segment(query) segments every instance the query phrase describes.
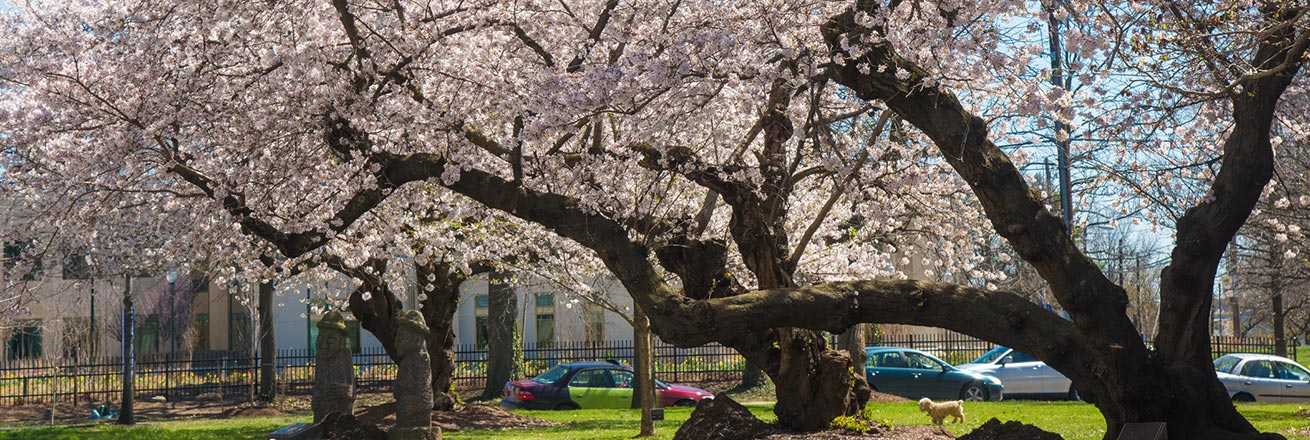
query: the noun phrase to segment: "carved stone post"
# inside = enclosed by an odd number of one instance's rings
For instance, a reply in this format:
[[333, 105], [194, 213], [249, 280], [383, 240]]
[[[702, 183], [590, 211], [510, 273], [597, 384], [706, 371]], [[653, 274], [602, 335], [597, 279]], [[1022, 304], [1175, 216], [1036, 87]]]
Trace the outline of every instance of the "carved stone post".
[[325, 315], [317, 325], [319, 330], [316, 342], [316, 356], [315, 381], [311, 406], [313, 410], [315, 422], [321, 422], [328, 414], [335, 413], [353, 416], [354, 384], [352, 354], [345, 321], [339, 312], [333, 311]]
[[425, 347], [429, 331], [422, 316], [416, 311], [411, 310], [401, 314], [397, 321], [396, 348], [399, 368], [393, 391], [396, 402], [396, 426], [387, 434], [390, 440], [436, 440], [441, 438], [440, 429], [432, 426], [432, 411], [434, 399], [431, 387], [431, 371], [430, 356]]

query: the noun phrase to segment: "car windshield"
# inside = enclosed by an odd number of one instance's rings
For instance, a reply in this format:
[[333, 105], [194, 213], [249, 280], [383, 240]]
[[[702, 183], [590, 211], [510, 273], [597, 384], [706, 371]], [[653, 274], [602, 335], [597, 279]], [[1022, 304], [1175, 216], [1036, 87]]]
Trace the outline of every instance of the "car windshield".
[[1219, 372], [1230, 373], [1241, 359], [1234, 356], [1222, 356], [1214, 361], [1215, 370]]
[[992, 363], [1001, 358], [1005, 353], [1009, 351], [1008, 347], [999, 346], [982, 355], [982, 356], [972, 361], [971, 363], [981, 364]]
[[553, 384], [569, 372], [569, 368], [558, 365], [533, 378], [533, 381], [544, 384]]

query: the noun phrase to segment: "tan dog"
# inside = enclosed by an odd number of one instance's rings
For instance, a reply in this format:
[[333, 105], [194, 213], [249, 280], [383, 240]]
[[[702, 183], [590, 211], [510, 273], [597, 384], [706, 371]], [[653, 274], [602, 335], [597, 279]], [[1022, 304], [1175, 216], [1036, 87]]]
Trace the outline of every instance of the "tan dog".
[[926, 397], [919, 400], [919, 409], [928, 413], [932, 419], [935, 425], [942, 425], [947, 416], [953, 417], [953, 423], [960, 423], [965, 421], [961, 401], [934, 402]]

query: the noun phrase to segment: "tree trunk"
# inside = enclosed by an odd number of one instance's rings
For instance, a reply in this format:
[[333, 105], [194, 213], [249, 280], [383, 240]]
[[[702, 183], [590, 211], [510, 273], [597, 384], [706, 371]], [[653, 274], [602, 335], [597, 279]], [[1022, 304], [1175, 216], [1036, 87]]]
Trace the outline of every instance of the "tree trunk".
[[1283, 300], [1283, 275], [1282, 270], [1283, 266], [1281, 249], [1276, 249], [1272, 256], [1275, 260], [1274, 269], [1271, 275], [1271, 312], [1273, 320], [1273, 330], [1276, 355], [1284, 357], [1288, 356], [1288, 348], [1285, 324], [1286, 313]]
[[653, 356], [653, 343], [649, 320], [640, 306], [634, 306], [634, 368], [636, 377], [633, 398], [633, 403], [641, 409], [640, 433], [636, 437], [649, 437], [655, 435], [655, 428], [651, 412], [657, 403], [654, 379]]
[[260, 361], [260, 380], [257, 400], [264, 402], [271, 402], [275, 400], [277, 395], [276, 343], [275, 334], [275, 318], [273, 305], [274, 285], [271, 280], [259, 284], [258, 298]]
[[838, 335], [837, 342], [837, 349], [846, 351], [851, 358], [851, 362], [855, 371], [860, 372], [865, 371], [867, 358], [865, 349], [866, 345], [866, 324], [857, 324], [846, 331]]
[[427, 342], [432, 372], [431, 386], [434, 398], [434, 410], [448, 411], [453, 409], [460, 399], [454, 388], [454, 374], [456, 368], [454, 342], [454, 315], [457, 310], [460, 286], [466, 278], [462, 275], [451, 271], [450, 265], [445, 263], [424, 265], [415, 264], [416, 274], [421, 289], [428, 297], [420, 302], [421, 312], [430, 330]]
[[123, 307], [123, 328], [122, 332], [123, 358], [121, 406], [117, 423], [124, 425], [131, 425], [135, 423], [134, 416], [134, 363], [135, 359], [134, 334], [135, 318], [131, 295], [132, 289], [132, 275], [125, 275], [125, 281]]
[[519, 374], [522, 352], [520, 347], [519, 330], [517, 323], [517, 303], [515, 293], [512, 288], [501, 279], [501, 274], [493, 273], [488, 290], [488, 347], [486, 388], [479, 398], [485, 400], [497, 399], [501, 396], [505, 383], [516, 379]]
[[749, 390], [761, 386], [763, 383], [763, 371], [760, 366], [752, 362], [748, 361], [744, 363], [741, 383], [734, 389], [741, 390]]

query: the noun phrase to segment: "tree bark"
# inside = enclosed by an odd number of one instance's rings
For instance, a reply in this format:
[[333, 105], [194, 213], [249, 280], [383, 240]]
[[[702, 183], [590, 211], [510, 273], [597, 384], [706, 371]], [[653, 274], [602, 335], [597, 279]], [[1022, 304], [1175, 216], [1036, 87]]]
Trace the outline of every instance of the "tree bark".
[[123, 425], [135, 425], [134, 410], [135, 387], [134, 382], [135, 356], [134, 337], [135, 317], [131, 295], [132, 291], [132, 275], [125, 275], [123, 307], [123, 328], [122, 332], [123, 358], [121, 406], [117, 423]]
[[757, 388], [763, 384], [763, 371], [761, 367], [754, 363], [749, 361], [746, 361], [743, 366], [742, 379], [740, 384], [734, 389], [741, 390], [747, 390]]
[[415, 263], [415, 271], [421, 291], [427, 295], [426, 300], [420, 302], [421, 312], [430, 330], [428, 344], [432, 374], [431, 386], [434, 398], [434, 410], [451, 411], [460, 398], [454, 389], [454, 373], [456, 368], [454, 342], [454, 319], [459, 298], [459, 289], [466, 277], [452, 270], [448, 263], [436, 263], [425, 265]]
[[865, 349], [866, 345], [866, 324], [856, 324], [846, 331], [839, 334], [837, 340], [837, 348], [847, 352], [851, 359], [851, 362], [855, 371], [861, 372], [865, 371], [867, 358]]
[[496, 399], [501, 396], [505, 383], [514, 380], [519, 375], [522, 358], [520, 335], [517, 320], [517, 300], [514, 290], [501, 278], [501, 274], [493, 273], [488, 290], [488, 337], [487, 378], [486, 387], [480, 398], [486, 400]]
[[[1250, 64], [1274, 71], [1240, 79], [1232, 98], [1234, 124], [1225, 141], [1223, 160], [1208, 197], [1185, 213], [1177, 224], [1177, 243], [1169, 266], [1162, 272], [1160, 328], [1153, 353], [1147, 350], [1125, 314], [1126, 295], [1121, 287], [1111, 283], [1063, 232], [1061, 221], [1044, 208], [1006, 155], [989, 140], [985, 122], [963, 108], [955, 96], [937, 87], [918, 82], [931, 74], [897, 54], [889, 41], [872, 44], [858, 57], [845, 52], [843, 41], [874, 31], [886, 33], [890, 29], [859, 26], [853, 9], [823, 25], [823, 34], [834, 54], [846, 59], [834, 72], [836, 81], [852, 89], [861, 99], [885, 101], [889, 108], [924, 132], [940, 151], [942, 156], [970, 185], [997, 231], [1043, 276], [1087, 343], [1092, 355], [1087, 363], [1069, 364], [1050, 358], [1050, 350], [1036, 350], [1038, 356], [1072, 379], [1082, 395], [1095, 403], [1108, 422], [1106, 438], [1115, 438], [1125, 422], [1168, 421], [1172, 435], [1187, 438], [1220, 437], [1253, 438], [1257, 432], [1232, 406], [1210, 363], [1209, 326], [1214, 274], [1225, 246], [1246, 219], [1273, 171], [1269, 132], [1278, 99], [1300, 67], [1308, 41], [1290, 21], [1301, 11], [1273, 7], [1261, 10], [1276, 30], [1262, 38]], [[860, 2], [861, 13], [879, 13], [880, 2]], [[859, 65], [879, 66], [867, 73], [860, 72]], [[908, 71], [910, 76], [895, 77], [895, 71]]]
[[636, 437], [649, 437], [655, 435], [655, 427], [651, 412], [658, 403], [655, 390], [653, 356], [653, 341], [648, 317], [638, 304], [634, 308], [634, 367], [636, 379], [634, 389], [633, 404], [641, 410], [640, 432]]
[[272, 280], [259, 283], [258, 290], [259, 337], [260, 353], [260, 379], [257, 400], [264, 402], [271, 402], [275, 400], [277, 395], [276, 343], [275, 334], [275, 319], [273, 306], [274, 286]]
[[1283, 298], [1283, 291], [1282, 254], [1277, 246], [1272, 256], [1275, 262], [1274, 269], [1271, 274], [1271, 309], [1275, 349], [1275, 354], [1284, 357], [1288, 356], [1288, 347], [1286, 335], [1285, 321], [1286, 315]]

